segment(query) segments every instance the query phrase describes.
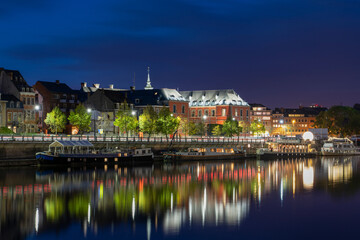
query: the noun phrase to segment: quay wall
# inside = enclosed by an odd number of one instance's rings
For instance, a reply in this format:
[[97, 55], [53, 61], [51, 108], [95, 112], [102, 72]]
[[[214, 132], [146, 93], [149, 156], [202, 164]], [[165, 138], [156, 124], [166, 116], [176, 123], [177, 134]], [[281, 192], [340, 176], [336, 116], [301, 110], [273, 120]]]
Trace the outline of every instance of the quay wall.
[[[0, 160], [13, 159], [13, 160], [20, 159], [33, 159], [36, 153], [47, 150], [50, 142], [28, 142], [15, 141], [11, 142], [0, 142]], [[239, 142], [175, 142], [171, 145], [171, 149], [180, 150], [184, 150], [190, 147], [236, 147], [239, 149], [244, 150], [248, 153], [255, 153], [257, 148], [262, 147], [262, 143], [254, 143], [250, 144], [250, 149], [247, 144]], [[98, 142], [93, 142], [95, 149], [103, 149], [108, 148], [113, 149], [118, 148], [145, 147], [150, 147], [155, 153], [160, 151], [169, 149], [169, 142], [129, 142], [122, 141], [118, 142]]]

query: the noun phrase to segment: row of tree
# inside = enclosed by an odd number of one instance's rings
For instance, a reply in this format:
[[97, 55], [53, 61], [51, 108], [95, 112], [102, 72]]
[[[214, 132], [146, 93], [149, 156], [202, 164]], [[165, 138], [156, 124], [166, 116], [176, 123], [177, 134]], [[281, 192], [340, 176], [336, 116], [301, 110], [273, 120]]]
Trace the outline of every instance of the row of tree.
[[346, 136], [356, 135], [360, 134], [360, 112], [354, 108], [345, 106], [333, 106], [327, 111], [321, 112], [317, 117], [315, 123], [315, 127], [322, 128], [328, 128], [329, 134], [343, 137]]
[[[225, 121], [223, 125], [211, 125], [200, 122], [196, 123], [189, 121], [185, 118], [176, 117], [170, 112], [169, 108], [165, 107], [161, 108], [159, 112], [156, 112], [153, 107], [149, 106], [145, 108], [143, 112], [138, 119], [126, 103], [122, 105], [122, 107], [116, 114], [114, 125], [119, 128], [119, 134], [124, 133], [127, 137], [130, 132], [134, 133], [141, 132], [146, 133], [150, 137], [155, 134], [162, 134], [167, 137], [179, 130], [185, 135], [210, 135], [219, 136], [224, 135], [230, 137], [235, 136], [239, 136], [244, 132], [250, 132], [254, 134], [265, 134], [265, 126], [260, 122], [254, 122], [249, 125], [244, 122], [238, 122], [230, 117]], [[78, 129], [80, 134], [82, 133], [90, 131], [91, 119], [91, 115], [84, 106], [80, 104], [70, 114], [68, 118], [66, 116], [57, 106], [49, 113], [47, 115], [45, 122], [53, 133], [57, 133], [65, 129], [67, 121]]]

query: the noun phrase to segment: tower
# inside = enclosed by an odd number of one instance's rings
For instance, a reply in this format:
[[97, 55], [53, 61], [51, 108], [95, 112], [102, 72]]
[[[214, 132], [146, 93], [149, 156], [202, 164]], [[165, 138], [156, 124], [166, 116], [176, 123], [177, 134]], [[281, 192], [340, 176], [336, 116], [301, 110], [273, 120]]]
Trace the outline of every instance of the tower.
[[147, 90], [151, 90], [154, 88], [151, 86], [150, 75], [150, 67], [148, 67], [148, 74], [147, 81], [146, 85], [144, 89]]

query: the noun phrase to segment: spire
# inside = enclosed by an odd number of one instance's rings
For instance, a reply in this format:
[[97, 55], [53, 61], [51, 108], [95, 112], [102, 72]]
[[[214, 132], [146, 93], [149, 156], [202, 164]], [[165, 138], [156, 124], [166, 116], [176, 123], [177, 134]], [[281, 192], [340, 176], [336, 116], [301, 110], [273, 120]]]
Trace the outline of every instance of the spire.
[[151, 86], [150, 75], [150, 67], [148, 67], [148, 74], [147, 81], [146, 85], [144, 89], [147, 90], [151, 90], [154, 88]]

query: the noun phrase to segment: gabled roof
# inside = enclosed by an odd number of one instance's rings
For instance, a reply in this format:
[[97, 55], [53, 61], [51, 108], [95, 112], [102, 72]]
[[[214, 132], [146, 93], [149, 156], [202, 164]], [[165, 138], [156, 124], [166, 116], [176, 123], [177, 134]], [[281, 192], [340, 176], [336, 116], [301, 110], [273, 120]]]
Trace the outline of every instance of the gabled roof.
[[249, 106], [249, 104], [242, 99], [233, 89], [226, 89], [222, 90], [208, 90], [186, 91], [180, 91], [180, 93], [185, 99], [189, 101], [189, 106], [207, 106], [226, 105]]
[[70, 88], [67, 84], [63, 83], [42, 81], [38, 81], [38, 83], [42, 84], [47, 90], [53, 93], [62, 93], [73, 94], [77, 94], [78, 92]]
[[73, 147], [77, 146], [86, 147], [93, 147], [93, 144], [86, 140], [75, 141], [61, 140], [55, 140], [54, 142], [49, 145], [49, 147]]
[[20, 101], [18, 98], [13, 95], [7, 94], [1, 94], [1, 100], [12, 101], [16, 102]]
[[114, 90], [108, 90], [102, 89], [97, 91], [102, 91], [106, 97], [108, 97], [112, 102], [117, 103], [123, 103], [126, 99], [126, 95], [127, 95], [126, 91]]
[[127, 98], [129, 102], [135, 104], [135, 106], [154, 105], [168, 105], [168, 101], [186, 101], [186, 99], [175, 89], [169, 89], [165, 88], [163, 89], [139, 90], [135, 90], [133, 91], [131, 90], [127, 91]]
[[31, 88], [24, 79], [20, 72], [17, 70], [13, 70], [3, 69], [8, 76], [9, 76], [11, 80], [14, 84], [18, 90], [18, 91], [22, 92], [24, 88], [25, 92], [26, 90], [27, 89], [31, 89]]

